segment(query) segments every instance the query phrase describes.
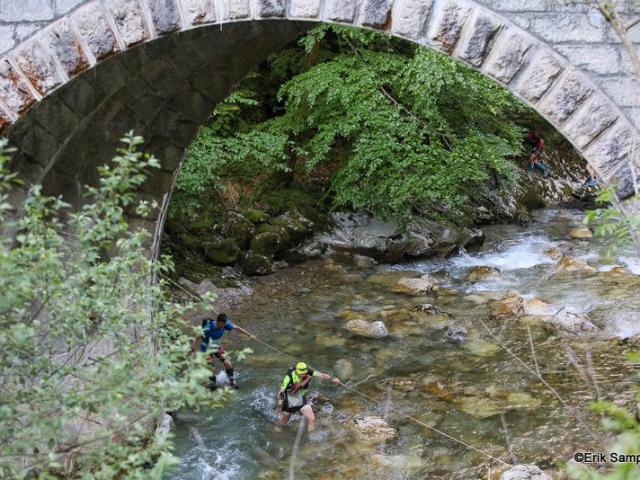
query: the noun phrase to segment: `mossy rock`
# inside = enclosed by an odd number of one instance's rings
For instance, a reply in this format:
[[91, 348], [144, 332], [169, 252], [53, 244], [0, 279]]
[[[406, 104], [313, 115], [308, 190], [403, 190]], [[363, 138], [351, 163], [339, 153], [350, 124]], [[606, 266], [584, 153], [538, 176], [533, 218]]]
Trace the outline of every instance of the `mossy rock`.
[[292, 246], [292, 241], [289, 233], [286, 228], [280, 225], [276, 225], [269, 223], [263, 224], [257, 227], [257, 234], [266, 233], [273, 233], [278, 234], [281, 240], [281, 244], [279, 250], [275, 253], [279, 254], [283, 253]]
[[190, 232], [194, 234], [200, 234], [213, 233], [214, 223], [210, 218], [202, 218], [194, 222], [186, 224], [186, 229]]
[[251, 241], [251, 250], [255, 253], [270, 257], [272, 257], [284, 250], [284, 243], [280, 234], [273, 232], [264, 232], [256, 235]]
[[522, 204], [529, 211], [546, 207], [546, 203], [543, 197], [539, 192], [532, 188], [528, 188], [518, 199], [518, 203]]
[[314, 224], [309, 220], [296, 211], [291, 211], [281, 215], [269, 222], [270, 224], [284, 228], [288, 233], [292, 241], [296, 243], [300, 241], [310, 234], [312, 233]]
[[230, 265], [236, 262], [240, 253], [240, 249], [233, 239], [224, 239], [209, 243], [204, 248], [207, 259], [216, 265]]
[[234, 239], [239, 247], [244, 250], [249, 248], [250, 242], [256, 233], [256, 228], [253, 223], [243, 216], [234, 212], [233, 214], [230, 214], [222, 230], [225, 237]]
[[202, 243], [200, 239], [186, 232], [179, 235], [179, 242], [186, 248], [190, 250], [194, 251], [198, 250]]
[[268, 214], [262, 210], [253, 208], [246, 210], [245, 215], [248, 220], [254, 224], [259, 224], [267, 222], [269, 218]]
[[243, 272], [246, 276], [266, 275], [272, 272], [272, 267], [273, 263], [272, 260], [261, 254], [252, 252], [248, 252], [244, 257], [241, 264]]

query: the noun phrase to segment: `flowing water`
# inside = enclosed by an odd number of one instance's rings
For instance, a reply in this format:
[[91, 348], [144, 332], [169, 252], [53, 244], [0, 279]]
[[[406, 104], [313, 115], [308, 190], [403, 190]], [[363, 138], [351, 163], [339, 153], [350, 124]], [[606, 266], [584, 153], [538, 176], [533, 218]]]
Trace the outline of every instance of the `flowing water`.
[[[361, 479], [486, 478], [500, 466], [485, 455], [428, 428], [434, 428], [505, 462], [535, 463], [544, 468], [553, 468], [557, 460], [568, 460], [575, 450], [603, 450], [611, 439], [599, 428], [599, 419], [588, 407], [596, 396], [627, 406], [632, 404], [636, 372], [623, 358], [638, 345], [622, 339], [640, 333], [640, 263], [629, 253], [610, 260], [599, 242], [570, 240], [566, 233], [581, 221], [580, 211], [542, 210], [528, 226], [493, 226], [486, 229], [487, 240], [481, 252], [453, 258], [359, 268], [347, 260], [313, 261], [255, 281], [255, 295], [230, 314], [231, 318], [266, 342], [320, 370], [339, 375], [373, 400], [314, 378], [316, 432], [303, 436], [299, 449], [292, 455], [300, 418], [297, 414], [281, 432], [275, 431], [275, 393], [292, 360], [253, 342], [254, 355], [236, 365], [241, 389], [225, 409], [204, 413], [180, 412], [175, 426], [176, 452], [182, 461], [168, 479]], [[587, 315], [604, 333], [580, 337], [563, 334], [533, 316], [499, 320], [491, 317], [491, 301], [511, 290], [528, 299], [537, 298], [556, 308]], [[415, 297], [391, 291], [400, 277], [428, 273], [438, 280], [439, 291]], [[556, 274], [556, 262], [544, 251], [554, 247], [599, 269], [597, 275]], [[355, 426], [354, 417], [382, 417], [395, 431], [394, 437], [378, 442], [366, 440]], [[344, 327], [347, 319], [383, 320], [391, 334], [385, 339], [372, 339], [354, 335]], [[500, 275], [471, 283], [464, 278], [475, 265], [500, 268]], [[227, 351], [250, 346], [245, 337], [233, 331], [224, 338]], [[463, 327], [467, 333], [464, 341], [451, 344], [444, 336], [447, 326]], [[429, 315], [409, 311], [419, 303], [430, 303], [449, 314]], [[564, 400], [564, 405], [533, 373], [536, 369]], [[609, 273], [614, 265], [624, 266], [629, 273]], [[523, 361], [528, 369], [513, 358], [506, 348]]]

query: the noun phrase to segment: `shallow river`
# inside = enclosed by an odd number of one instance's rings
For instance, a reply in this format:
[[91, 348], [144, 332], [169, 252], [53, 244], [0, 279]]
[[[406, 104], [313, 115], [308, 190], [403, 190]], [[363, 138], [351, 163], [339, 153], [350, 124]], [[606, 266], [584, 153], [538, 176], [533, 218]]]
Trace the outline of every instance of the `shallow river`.
[[[570, 240], [567, 232], [581, 222], [581, 212], [562, 210], [542, 210], [528, 226], [494, 226], [486, 228], [487, 240], [480, 252], [450, 259], [358, 267], [347, 259], [313, 261], [255, 281], [255, 295], [230, 313], [231, 318], [266, 342], [313, 367], [338, 375], [368, 397], [314, 378], [311, 390], [315, 393], [316, 431], [304, 437], [292, 457], [300, 417], [295, 415], [282, 432], [275, 432], [275, 392], [292, 360], [233, 332], [225, 336], [227, 351], [252, 346], [254, 354], [236, 365], [241, 387], [234, 401], [222, 410], [204, 413], [180, 412], [175, 429], [176, 452], [182, 463], [168, 479], [352, 479], [495, 478], [499, 464], [486, 454], [510, 463], [534, 463], [551, 470], [558, 460], [567, 460], [576, 450], [602, 450], [610, 438], [599, 428], [599, 418], [589, 410], [589, 402], [598, 397], [629, 406], [636, 373], [624, 360], [624, 355], [635, 346], [621, 338], [640, 334], [640, 263], [631, 254], [607, 259], [601, 242]], [[538, 317], [492, 319], [493, 300], [509, 292], [548, 303], [551, 310], [584, 313], [601, 329], [601, 334], [585, 336], [565, 335]], [[392, 292], [398, 278], [428, 273], [438, 280], [439, 291], [420, 296]], [[555, 272], [557, 262], [544, 252], [553, 246], [575, 259], [585, 260], [599, 272], [592, 276]], [[350, 319], [383, 320], [391, 335], [381, 340], [352, 335], [343, 325]], [[353, 420], [376, 416], [388, 422], [390, 439], [376, 442], [366, 438]], [[471, 283], [465, 278], [474, 266], [492, 266], [500, 269], [500, 275]], [[449, 314], [426, 315], [409, 311], [420, 303], [430, 303]], [[444, 336], [448, 326], [465, 328], [466, 339], [453, 343]], [[561, 397], [564, 404], [535, 375], [536, 368]], [[608, 273], [614, 265], [624, 266], [629, 273]]]

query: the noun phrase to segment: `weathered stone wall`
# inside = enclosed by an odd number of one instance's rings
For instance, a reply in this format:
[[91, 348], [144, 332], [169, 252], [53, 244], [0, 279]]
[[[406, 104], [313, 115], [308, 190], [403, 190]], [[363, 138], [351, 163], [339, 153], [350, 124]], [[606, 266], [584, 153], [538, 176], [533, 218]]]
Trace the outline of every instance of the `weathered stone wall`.
[[[0, 127], [21, 151], [15, 166], [29, 182], [42, 182], [49, 193], [61, 193], [75, 204], [81, 202], [81, 185], [96, 180], [96, 167], [112, 156], [117, 140], [130, 128], [145, 136], [149, 149], [163, 160], [163, 171], [155, 173], [144, 189], [144, 196], [166, 202], [184, 151], [216, 103], [225, 97], [232, 85], [269, 54], [318, 22], [337, 22], [382, 30], [454, 56], [506, 86], [550, 121], [606, 179], [619, 179], [621, 195], [629, 195], [640, 172], [636, 153], [640, 138], [635, 123], [640, 105], [640, 97], [626, 54], [612, 30], [597, 11], [580, 6], [564, 6], [547, 0], [77, 0], [0, 0], [0, 43], [6, 50], [0, 61]], [[23, 42], [16, 44], [29, 26], [41, 27]], [[13, 198], [19, 203], [21, 191]]]

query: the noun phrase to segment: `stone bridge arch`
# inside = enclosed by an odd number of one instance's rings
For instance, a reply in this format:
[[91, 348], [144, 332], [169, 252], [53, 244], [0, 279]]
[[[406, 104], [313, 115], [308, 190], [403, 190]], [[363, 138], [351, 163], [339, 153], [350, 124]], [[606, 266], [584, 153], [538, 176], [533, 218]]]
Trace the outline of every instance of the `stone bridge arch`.
[[[453, 56], [498, 81], [551, 122], [605, 179], [618, 179], [621, 196], [630, 196], [640, 169], [635, 151], [640, 139], [634, 122], [640, 115], [640, 92], [624, 50], [599, 12], [578, 6], [558, 6], [550, 11], [547, 0], [45, 0], [0, 0], [0, 50], [5, 50], [0, 61], [0, 127], [20, 151], [14, 165], [28, 184], [41, 181], [48, 193], [62, 194], [73, 203], [81, 203], [81, 186], [96, 179], [96, 167], [111, 158], [119, 137], [131, 128], [145, 136], [147, 148], [162, 160], [162, 168], [145, 184], [142, 195], [163, 205], [152, 220], [135, 220], [155, 230], [157, 245], [163, 225], [163, 214], [184, 152], [214, 107], [245, 74], [266, 57], [319, 22], [333, 22], [381, 30]], [[14, 200], [18, 204], [25, 191], [15, 191]]]

